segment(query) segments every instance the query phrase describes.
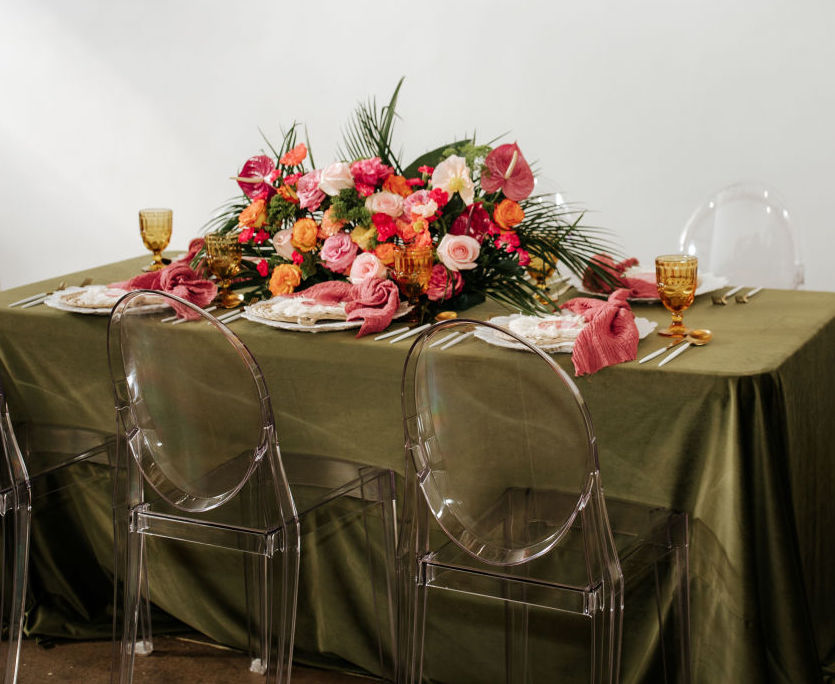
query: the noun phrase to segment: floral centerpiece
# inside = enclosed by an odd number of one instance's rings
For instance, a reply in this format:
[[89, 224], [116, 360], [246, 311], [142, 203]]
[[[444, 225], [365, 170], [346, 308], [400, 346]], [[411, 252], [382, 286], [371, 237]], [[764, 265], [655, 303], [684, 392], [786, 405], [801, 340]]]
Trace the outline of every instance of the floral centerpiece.
[[554, 310], [556, 306], [527, 275], [533, 257], [540, 268], [553, 269], [558, 260], [577, 275], [594, 266], [593, 255], [606, 250], [600, 229], [580, 228], [581, 214], [536, 193], [535, 175], [517, 144], [479, 145], [471, 138], [445, 145], [404, 166], [392, 150], [395, 109], [402, 78], [388, 104], [379, 110], [373, 100], [358, 107], [346, 133], [340, 160], [317, 168], [307, 144], [297, 141], [297, 126], [290, 127], [279, 149], [249, 158], [234, 177], [244, 196], [231, 202], [208, 225], [209, 232], [236, 232], [245, 258], [235, 286], [253, 288], [253, 297], [290, 294], [324, 281], [338, 279], [357, 284], [371, 278], [393, 278], [397, 255], [409, 250], [428, 252], [430, 260], [420, 290], [420, 316], [427, 317], [445, 309], [464, 309], [489, 297], [529, 313]]

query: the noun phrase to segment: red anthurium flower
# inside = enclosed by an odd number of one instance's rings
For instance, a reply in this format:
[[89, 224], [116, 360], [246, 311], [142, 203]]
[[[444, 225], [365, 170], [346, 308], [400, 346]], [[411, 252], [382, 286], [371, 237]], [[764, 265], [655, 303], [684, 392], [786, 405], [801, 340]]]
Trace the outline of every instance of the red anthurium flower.
[[514, 143], [499, 146], [487, 155], [485, 162], [485, 168], [481, 177], [481, 184], [484, 191], [490, 193], [501, 190], [507, 198], [518, 202], [528, 197], [534, 188], [534, 177], [518, 146]]
[[253, 198], [257, 195], [265, 193], [269, 196], [275, 192], [275, 188], [272, 185], [271, 179], [273, 178], [272, 174], [275, 170], [275, 165], [271, 158], [265, 155], [259, 155], [251, 158], [245, 163], [238, 176], [234, 178], [248, 198]]

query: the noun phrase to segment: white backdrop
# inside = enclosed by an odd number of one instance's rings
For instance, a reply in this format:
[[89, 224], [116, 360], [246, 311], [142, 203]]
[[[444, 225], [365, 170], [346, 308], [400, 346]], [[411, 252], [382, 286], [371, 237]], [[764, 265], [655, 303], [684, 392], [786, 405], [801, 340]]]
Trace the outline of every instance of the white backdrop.
[[677, 248], [679, 234], [690, 213], [716, 189], [738, 180], [762, 180], [780, 190], [803, 236], [807, 289], [835, 289], [830, 257], [835, 175], [834, 3], [830, 0], [601, 0], [524, 2], [456, 1], [409, 3], [335, 0], [292, 3], [278, 1], [94, 0], [0, 0], [0, 286], [8, 287], [143, 253], [136, 213], [143, 206], [171, 206], [175, 213], [173, 248], [184, 248], [219, 204], [237, 193], [231, 179], [245, 159], [264, 148], [258, 127], [274, 142], [293, 120], [306, 122], [318, 166], [334, 159], [341, 129], [358, 100], [371, 96], [386, 102], [400, 75], [406, 75], [396, 136], [406, 160], [475, 129], [482, 142], [506, 132], [543, 171], [558, 182], [567, 198], [591, 209], [587, 222], [611, 228], [625, 251], [648, 263], [655, 254]]

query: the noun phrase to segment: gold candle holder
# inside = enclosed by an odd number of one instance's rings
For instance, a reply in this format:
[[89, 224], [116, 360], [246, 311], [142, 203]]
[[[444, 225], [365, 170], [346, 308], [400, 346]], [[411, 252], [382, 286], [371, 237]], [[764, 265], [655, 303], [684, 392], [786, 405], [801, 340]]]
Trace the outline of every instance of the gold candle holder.
[[243, 295], [230, 291], [231, 279], [239, 273], [242, 256], [242, 248], [235, 234], [226, 234], [213, 234], [207, 235], [205, 241], [207, 256], [207, 264], [210, 271], [217, 278], [219, 291], [214, 301], [215, 304], [222, 308], [233, 308], [239, 305], [243, 300]]
[[393, 276], [403, 296], [413, 308], [403, 319], [408, 322], [416, 322], [420, 316], [420, 297], [427, 291], [434, 262], [432, 247], [398, 246], [394, 251]]
[[172, 209], [143, 209], [139, 210], [140, 233], [145, 247], [153, 252], [153, 262], [142, 269], [147, 272], [159, 270], [165, 267], [161, 253], [168, 245], [172, 234], [173, 214]]
[[655, 259], [657, 288], [660, 300], [672, 315], [672, 324], [667, 328], [659, 331], [659, 335], [670, 336], [684, 336], [691, 331], [683, 325], [683, 312], [693, 303], [696, 289], [698, 284], [698, 259], [694, 256], [677, 254], [660, 256]]

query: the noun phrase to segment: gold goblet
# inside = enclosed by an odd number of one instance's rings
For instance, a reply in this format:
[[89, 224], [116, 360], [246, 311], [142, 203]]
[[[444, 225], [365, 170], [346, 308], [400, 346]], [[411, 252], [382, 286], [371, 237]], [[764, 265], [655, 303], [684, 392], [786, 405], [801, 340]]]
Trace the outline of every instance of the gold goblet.
[[242, 256], [242, 249], [236, 235], [230, 234], [211, 234], [206, 236], [205, 243], [206, 247], [208, 268], [218, 280], [219, 291], [213, 303], [223, 308], [233, 308], [239, 305], [243, 300], [243, 295], [230, 291], [231, 279], [239, 273]]
[[165, 267], [161, 253], [169, 244], [172, 232], [173, 213], [171, 209], [154, 208], [139, 210], [140, 231], [144, 246], [153, 252], [153, 262], [142, 269], [145, 271], [156, 271]]
[[656, 278], [659, 297], [664, 305], [672, 313], [672, 324], [667, 328], [658, 332], [666, 336], [683, 336], [691, 332], [683, 325], [683, 312], [693, 303], [698, 281], [698, 261], [696, 256], [680, 255], [662, 255], [656, 258]]
[[404, 319], [407, 322], [416, 322], [420, 316], [419, 305], [420, 296], [426, 292], [428, 288], [433, 264], [433, 255], [431, 247], [418, 247], [409, 245], [395, 248], [394, 255], [393, 276], [402, 294], [413, 307]]

